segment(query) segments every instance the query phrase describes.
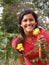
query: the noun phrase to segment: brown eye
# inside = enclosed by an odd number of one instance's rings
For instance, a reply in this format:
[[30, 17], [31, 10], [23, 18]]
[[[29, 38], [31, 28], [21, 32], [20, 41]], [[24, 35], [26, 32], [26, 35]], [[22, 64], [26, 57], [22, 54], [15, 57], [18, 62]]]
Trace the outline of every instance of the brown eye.
[[33, 21], [33, 19], [29, 19], [29, 21]]
[[24, 19], [23, 22], [26, 22], [27, 20], [28, 19]]

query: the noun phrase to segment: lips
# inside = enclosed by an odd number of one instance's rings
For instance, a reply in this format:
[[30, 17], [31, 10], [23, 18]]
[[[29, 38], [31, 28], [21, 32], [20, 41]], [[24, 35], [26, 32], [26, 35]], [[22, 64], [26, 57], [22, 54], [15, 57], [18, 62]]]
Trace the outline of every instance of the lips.
[[31, 26], [26, 27], [29, 29], [30, 29], [33, 27]]
[[26, 29], [29, 31], [33, 30], [33, 26], [26, 26]]

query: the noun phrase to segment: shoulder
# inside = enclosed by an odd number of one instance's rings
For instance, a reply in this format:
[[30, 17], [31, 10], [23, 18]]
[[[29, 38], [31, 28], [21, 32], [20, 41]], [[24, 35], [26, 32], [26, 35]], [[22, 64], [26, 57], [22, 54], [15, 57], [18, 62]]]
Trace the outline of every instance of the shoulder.
[[[49, 33], [49, 32], [44, 29], [42, 29], [41, 28], [40, 33], [47, 36], [49, 36]], [[48, 34], [48, 35], [47, 35], [47, 34]]]

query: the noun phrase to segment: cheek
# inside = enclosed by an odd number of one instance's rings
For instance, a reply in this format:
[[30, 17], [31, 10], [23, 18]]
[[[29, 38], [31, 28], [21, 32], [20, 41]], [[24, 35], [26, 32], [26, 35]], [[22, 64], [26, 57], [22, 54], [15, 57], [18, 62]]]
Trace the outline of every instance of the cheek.
[[36, 26], [37, 24], [35, 21], [34, 25]]
[[34, 23], [32, 25], [34, 29], [37, 25], [37, 23]]
[[27, 26], [25, 24], [21, 24], [21, 26], [23, 29]]
[[33, 22], [30, 24], [36, 26], [36, 24], [37, 23]]

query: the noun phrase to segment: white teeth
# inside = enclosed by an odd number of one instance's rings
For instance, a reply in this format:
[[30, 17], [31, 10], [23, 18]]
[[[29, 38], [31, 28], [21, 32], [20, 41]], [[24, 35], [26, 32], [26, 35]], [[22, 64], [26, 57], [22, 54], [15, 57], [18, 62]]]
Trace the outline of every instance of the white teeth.
[[27, 26], [27, 28], [32, 28], [32, 26]]
[[28, 27], [26, 28], [31, 29], [33, 27]]

